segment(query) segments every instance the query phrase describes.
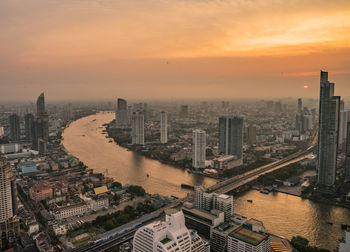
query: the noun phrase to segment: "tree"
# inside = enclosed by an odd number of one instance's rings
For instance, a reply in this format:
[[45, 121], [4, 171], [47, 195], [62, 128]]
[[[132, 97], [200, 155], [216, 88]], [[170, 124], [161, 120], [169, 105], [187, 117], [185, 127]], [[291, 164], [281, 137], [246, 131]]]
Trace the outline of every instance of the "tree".
[[141, 196], [141, 197], [145, 195], [146, 193], [144, 189], [140, 186], [138, 186], [132, 185], [128, 187], [127, 191], [132, 194], [135, 194], [137, 196]]
[[112, 183], [112, 188], [121, 188], [122, 186], [122, 184], [116, 181]]

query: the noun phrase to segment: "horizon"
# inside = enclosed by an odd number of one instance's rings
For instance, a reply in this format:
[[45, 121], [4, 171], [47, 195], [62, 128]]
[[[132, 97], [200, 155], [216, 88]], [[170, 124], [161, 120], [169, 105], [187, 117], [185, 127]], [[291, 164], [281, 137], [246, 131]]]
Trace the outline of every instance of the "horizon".
[[[199, 99], [272, 98], [288, 96], [295, 97], [317, 97], [319, 92], [319, 70], [329, 71], [329, 81], [336, 83], [336, 95], [350, 94], [350, 45], [350, 2], [345, 0], [331, 1], [320, 0], [306, 1], [296, 0], [287, 2], [280, 0], [268, 3], [262, 0], [250, 1], [193, 1], [181, 1], [157, 0], [140, 3], [136, 0], [124, 1], [97, 0], [81, 1], [52, 1], [34, 0], [30, 2], [12, 1], [0, 1], [0, 41], [0, 81], [2, 89], [0, 99], [9, 101], [20, 100], [30, 100], [44, 90], [49, 100], [78, 100], [113, 99], [120, 96], [129, 99]], [[305, 84], [310, 88], [304, 89]]]

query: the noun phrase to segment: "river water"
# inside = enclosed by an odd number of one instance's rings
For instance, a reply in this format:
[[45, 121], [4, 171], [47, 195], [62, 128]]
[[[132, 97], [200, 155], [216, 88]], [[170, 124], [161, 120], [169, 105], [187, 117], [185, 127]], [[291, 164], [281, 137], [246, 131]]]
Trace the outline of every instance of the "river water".
[[[63, 144], [68, 151], [82, 161], [90, 168], [97, 172], [108, 172], [108, 176], [124, 184], [133, 184], [143, 186], [147, 192], [181, 197], [186, 195], [188, 191], [180, 188], [181, 183], [193, 185], [202, 185], [206, 187], [217, 182], [213, 179], [199, 176], [168, 165], [149, 159], [127, 150], [109, 141], [102, 133], [103, 128], [98, 128], [114, 119], [114, 113], [101, 113], [80, 119], [72, 123], [64, 132]], [[338, 242], [343, 236], [343, 232], [340, 227], [341, 223], [350, 224], [350, 213], [349, 209], [320, 204], [294, 196], [281, 193], [262, 194], [257, 191], [250, 191], [240, 197], [235, 199], [234, 212], [250, 218], [255, 218], [263, 221], [265, 226], [270, 232], [290, 239], [295, 235], [300, 235], [309, 239], [312, 245], [318, 246], [332, 250], [337, 246]], [[253, 203], [246, 202], [249, 198]], [[333, 225], [327, 224], [332, 221]]]

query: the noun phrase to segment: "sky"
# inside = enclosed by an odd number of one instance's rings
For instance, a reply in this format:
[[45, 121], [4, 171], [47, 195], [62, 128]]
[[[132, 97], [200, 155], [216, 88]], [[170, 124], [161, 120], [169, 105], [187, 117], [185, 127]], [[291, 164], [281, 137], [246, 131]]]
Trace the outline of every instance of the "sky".
[[329, 72], [329, 80], [336, 83], [336, 95], [350, 96], [350, 0], [342, 0], [166, 0], [0, 0], [0, 100], [34, 100], [44, 90], [47, 100], [113, 99], [119, 97], [130, 99], [180, 99], [233, 98], [317, 97], [319, 93], [319, 73], [321, 69]]

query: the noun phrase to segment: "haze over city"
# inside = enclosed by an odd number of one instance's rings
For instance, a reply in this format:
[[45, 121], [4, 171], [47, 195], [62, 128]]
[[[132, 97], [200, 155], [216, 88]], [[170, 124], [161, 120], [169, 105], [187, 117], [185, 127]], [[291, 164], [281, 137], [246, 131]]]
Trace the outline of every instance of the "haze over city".
[[0, 4], [0, 100], [28, 100], [44, 90], [49, 100], [78, 99], [110, 99], [116, 97], [151, 99], [218, 98], [317, 97], [318, 89], [319, 69], [327, 70], [337, 84], [336, 91], [347, 96], [350, 92], [349, 78], [350, 74], [350, 2], [345, 0], [329, 1], [318, 0], [306, 1], [285, 1], [201, 0], [178, 1], [162, 0], [147, 1], [75, 0], [47, 1], [43, 0], [21, 1], [2, 0]]

